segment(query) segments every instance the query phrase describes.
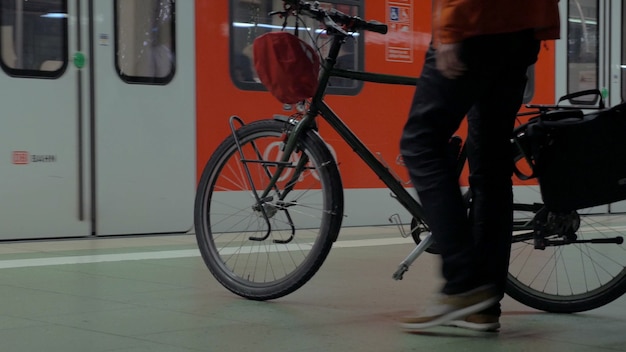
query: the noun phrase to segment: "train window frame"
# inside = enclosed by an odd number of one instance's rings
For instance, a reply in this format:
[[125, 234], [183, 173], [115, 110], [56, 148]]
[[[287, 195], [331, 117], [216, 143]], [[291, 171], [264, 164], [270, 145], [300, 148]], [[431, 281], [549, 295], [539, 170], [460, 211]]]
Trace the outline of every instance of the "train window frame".
[[[61, 77], [67, 69], [69, 61], [69, 40], [68, 17], [68, 0], [58, 0], [59, 4], [59, 9], [48, 9], [45, 14], [43, 8], [33, 10], [34, 13], [37, 10], [42, 13], [36, 19], [61, 21], [60, 29], [61, 35], [57, 36], [60, 40], [60, 44], [57, 48], [60, 56], [54, 60], [49, 59], [41, 61], [39, 69], [27, 68], [17, 68], [7, 64], [5, 60], [6, 55], [13, 56], [17, 66], [20, 58], [19, 55], [22, 51], [16, 49], [14, 37], [18, 34], [8, 33], [11, 37], [12, 43], [9, 44], [12, 50], [10, 53], [5, 52], [4, 27], [12, 27], [6, 25], [4, 6], [0, 7], [0, 65], [4, 71], [11, 77], [22, 78], [57, 79]], [[59, 65], [56, 69], [43, 69], [44, 64], [51, 62], [56, 66]], [[34, 6], [25, 2], [26, 6]], [[50, 26], [44, 26], [49, 30]]]
[[[238, 89], [249, 91], [267, 91], [263, 84], [257, 81], [249, 80], [245, 81], [237, 78], [238, 75], [235, 57], [245, 57], [236, 48], [236, 43], [237, 36], [235, 33], [236, 9], [238, 4], [245, 2], [254, 2], [262, 0], [250, 0], [246, 1], [240, 0], [229, 0], [229, 74], [232, 82]], [[354, 96], [359, 94], [363, 88], [364, 81], [353, 81], [354, 85], [349, 87], [341, 86], [335, 86], [329, 85], [325, 94], [334, 95], [339, 95]], [[365, 42], [363, 32], [353, 37], [356, 49], [352, 49], [357, 70], [364, 70]], [[363, 18], [365, 11], [365, 3], [361, 0], [322, 0], [323, 3], [333, 5], [344, 5], [356, 7], [356, 15]], [[249, 46], [253, 39], [248, 38], [249, 43], [243, 47]], [[249, 63], [253, 67], [253, 61], [248, 57]], [[293, 26], [291, 19], [289, 25]], [[343, 80], [343, 78], [330, 78]]]
[[620, 66], [621, 70], [621, 90], [620, 94], [622, 102], [626, 102], [626, 21], [623, 19], [626, 18], [626, 6], [622, 5], [621, 26], [622, 30], [621, 31], [621, 43], [622, 41], [621, 50], [621, 62]]
[[[172, 7], [170, 25], [170, 35], [171, 41], [169, 49], [169, 53], [171, 57], [169, 60], [170, 65], [168, 73], [162, 76], [156, 76], [136, 75], [126, 74], [124, 70], [121, 66], [120, 57], [121, 48], [120, 21], [120, 16], [118, 12], [118, 6], [122, 1], [127, 4], [129, 0], [114, 0], [113, 8], [114, 16], [114, 31], [115, 35], [114, 46], [114, 58], [115, 68], [122, 81], [129, 84], [156, 85], [167, 85], [172, 81], [176, 73], [176, 23], [176, 0], [164, 0], [169, 2]], [[158, 1], [162, 0], [154, 0]]]
[[[595, 51], [591, 53], [593, 61], [572, 61], [573, 52], [575, 47], [581, 47], [583, 40], [578, 41], [573, 37], [573, 33], [574, 24], [580, 24], [581, 26], [586, 22], [582, 19], [585, 18], [583, 14], [579, 13], [583, 18], [575, 18], [571, 16], [571, 10], [573, 3], [579, 4], [577, 0], [568, 0], [566, 16], [567, 22], [567, 29], [566, 38], [567, 42], [566, 87], [567, 94], [576, 93], [576, 92], [591, 89], [599, 89], [600, 67], [600, 53], [599, 32], [600, 0], [593, 1], [596, 11], [594, 20], [596, 27], [594, 39], [595, 39]], [[577, 89], [573, 89], [573, 79], [577, 79], [579, 82], [584, 79], [582, 77], [583, 72], [591, 72], [591, 70], [581, 71], [575, 71], [571, 68], [573, 63], [586, 64], [592, 64], [595, 66], [593, 72], [595, 76], [595, 85], [582, 87], [578, 84]], [[594, 105], [596, 101], [596, 96], [590, 96], [570, 100], [570, 103], [578, 105]], [[586, 28], [581, 28], [581, 33], [585, 32]], [[577, 7], [581, 13], [582, 8]], [[578, 72], [578, 77], [573, 76]]]

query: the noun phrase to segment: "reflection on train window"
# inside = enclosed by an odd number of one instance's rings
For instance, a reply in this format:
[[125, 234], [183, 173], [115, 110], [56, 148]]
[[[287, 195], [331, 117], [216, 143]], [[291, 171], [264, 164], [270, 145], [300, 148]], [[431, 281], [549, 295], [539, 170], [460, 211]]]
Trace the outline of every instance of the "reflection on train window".
[[[254, 39], [261, 35], [269, 32], [282, 30], [284, 20], [276, 16], [269, 17], [268, 12], [282, 10], [284, 2], [280, 0], [231, 0], [231, 26], [230, 67], [231, 77], [233, 81], [239, 88], [249, 90], [264, 90], [254, 70], [252, 47]], [[357, 33], [344, 44], [337, 63], [337, 67], [346, 69], [359, 70], [363, 68], [363, 36]], [[318, 23], [307, 17], [302, 17], [306, 22], [298, 24], [298, 37], [320, 48], [320, 55], [324, 56], [329, 47], [330, 37], [321, 30]], [[327, 0], [319, 2], [321, 7], [333, 8], [350, 15], [363, 16], [362, 0]], [[360, 90], [363, 83], [343, 78], [332, 77], [327, 92], [333, 94], [356, 95]], [[295, 25], [294, 18], [290, 17], [285, 30], [295, 33]]]
[[[584, 90], [593, 89], [598, 89], [599, 48], [598, 43], [598, 0], [569, 0], [568, 7], [567, 43], [568, 55], [568, 93], [572, 93]], [[579, 104], [590, 103], [596, 97], [582, 98], [574, 102]]]
[[161, 84], [167, 84], [173, 78], [175, 70], [175, 0], [116, 0], [115, 7], [116, 55], [116, 67], [121, 78], [128, 83]]
[[19, 0], [15, 1], [1, 0], [0, 28], [1, 66], [11, 76], [25, 77], [55, 78], [60, 76], [66, 68], [68, 59], [67, 52], [67, 0], [36, 0], [27, 1]]

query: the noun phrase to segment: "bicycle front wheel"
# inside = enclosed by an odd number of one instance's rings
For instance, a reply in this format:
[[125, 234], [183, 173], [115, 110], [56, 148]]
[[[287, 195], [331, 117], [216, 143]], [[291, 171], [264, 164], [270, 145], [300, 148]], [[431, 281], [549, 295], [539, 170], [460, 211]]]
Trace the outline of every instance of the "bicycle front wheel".
[[283, 143], [293, 125], [275, 120], [264, 120], [248, 124], [237, 130], [236, 137], [230, 136], [218, 148], [204, 169], [197, 191], [195, 205], [195, 223], [197, 240], [204, 262], [217, 280], [230, 291], [243, 297], [256, 300], [274, 299], [291, 293], [306, 283], [321, 266], [339, 232], [343, 214], [343, 191], [340, 177], [335, 160], [324, 143], [315, 132], [310, 131], [304, 134], [288, 161], [276, 184], [268, 195], [260, 199], [281, 160]]
[[[514, 232], [506, 293], [516, 300], [528, 306], [545, 311], [559, 313], [571, 313], [585, 311], [600, 307], [618, 298], [626, 292], [626, 246], [619, 239], [626, 237], [626, 214], [611, 213], [608, 206], [580, 210], [567, 214], [556, 215], [549, 213], [538, 213], [543, 206], [539, 202], [532, 205], [515, 204], [517, 219]], [[535, 249], [533, 225], [537, 221], [541, 221], [546, 232], [547, 245], [544, 249]], [[563, 235], [562, 229], [569, 226], [575, 228], [574, 235], [569, 237]]]

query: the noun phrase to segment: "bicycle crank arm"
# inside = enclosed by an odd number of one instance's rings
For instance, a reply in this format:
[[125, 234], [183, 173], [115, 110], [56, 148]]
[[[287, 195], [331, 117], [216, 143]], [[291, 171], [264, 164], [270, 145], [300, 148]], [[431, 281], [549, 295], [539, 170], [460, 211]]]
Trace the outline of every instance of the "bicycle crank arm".
[[422, 240], [412, 251], [401, 263], [396, 271], [393, 275], [393, 279], [397, 281], [403, 279], [403, 274], [407, 271], [409, 267], [415, 260], [421, 254], [435, 241], [432, 237], [432, 233], [428, 233]]

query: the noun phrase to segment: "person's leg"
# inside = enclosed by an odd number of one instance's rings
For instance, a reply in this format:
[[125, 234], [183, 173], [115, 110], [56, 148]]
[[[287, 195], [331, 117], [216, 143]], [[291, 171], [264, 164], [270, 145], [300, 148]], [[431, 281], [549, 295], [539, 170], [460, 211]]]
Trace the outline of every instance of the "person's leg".
[[[484, 95], [480, 97], [468, 114], [468, 137], [466, 146], [470, 168], [469, 180], [472, 193], [472, 205], [470, 211], [470, 221], [476, 247], [477, 270], [481, 272], [482, 283], [493, 283], [500, 298], [504, 296], [510, 254], [513, 213], [512, 207], [513, 199], [511, 178], [513, 165], [510, 138], [513, 128], [516, 114], [521, 105], [526, 82], [526, 67], [535, 62], [540, 44], [528, 33], [524, 34], [516, 33], [506, 38], [498, 45], [502, 50], [497, 62], [491, 63], [488, 69], [483, 71], [490, 84]], [[460, 320], [451, 321], [449, 325], [484, 331], [495, 331], [500, 327], [499, 318], [502, 311], [498, 303], [482, 311]]]
[[[511, 156], [509, 140], [515, 114], [521, 103], [525, 79], [525, 68], [529, 63], [518, 65], [519, 61], [526, 63], [530, 45], [524, 42], [529, 33], [509, 35], [485, 36], [463, 42], [462, 59], [467, 65], [467, 72], [457, 80], [446, 80], [434, 69], [434, 55], [428, 56], [403, 135], [401, 146], [402, 154], [425, 211], [426, 219], [442, 253], [443, 275], [446, 282], [442, 290], [443, 296], [431, 311], [405, 319], [403, 326], [409, 329], [420, 329], [448, 322], [493, 306], [500, 300], [508, 264], [512, 216]], [[465, 205], [462, 199], [454, 166], [447, 151], [448, 140], [457, 128], [463, 116], [472, 104], [478, 122], [471, 122], [469, 153], [473, 167], [470, 183], [476, 195], [470, 223]], [[498, 263], [497, 268], [486, 268], [487, 263]], [[498, 293], [490, 289], [493, 284], [498, 285]], [[499, 241], [487, 243], [499, 234]], [[503, 69], [511, 64], [514, 68]], [[502, 119], [496, 121], [496, 114]]]
[[471, 83], [468, 79], [462, 78], [454, 80], [447, 79], [441, 75], [435, 66], [434, 50], [431, 48], [427, 53], [425, 63], [416, 90], [408, 120], [404, 128], [400, 145], [403, 158], [414, 186], [418, 194], [423, 207], [428, 225], [442, 254], [442, 273], [446, 283], [441, 292], [447, 294], [455, 294], [475, 288], [472, 258], [473, 242], [470, 233], [466, 209], [460, 190], [454, 162], [449, 152], [448, 143], [451, 136], [458, 129], [459, 125], [472, 103], [473, 95], [468, 93]]
[[481, 81], [480, 77], [469, 72], [454, 80], [444, 78], [435, 67], [434, 50], [427, 52], [426, 62], [419, 80], [410, 114], [401, 139], [401, 152], [423, 207], [427, 223], [441, 253], [442, 261], [442, 272], [445, 282], [441, 292], [418, 314], [404, 318], [402, 324], [403, 328], [412, 330], [421, 329], [446, 323], [451, 320], [461, 318], [490, 306], [497, 302], [498, 298], [490, 285], [478, 285], [478, 278], [481, 273], [475, 270], [474, 240], [471, 235], [466, 205], [461, 195], [455, 159], [450, 152], [449, 141], [480, 91]]
[[510, 141], [516, 114], [521, 106], [526, 82], [527, 67], [535, 62], [540, 44], [532, 37], [532, 33], [514, 33], [500, 39], [498, 64], [492, 64], [489, 69], [483, 71], [490, 84], [468, 114], [468, 131], [467, 148], [470, 171], [469, 181], [472, 194], [472, 205], [470, 213], [470, 220], [476, 247], [477, 268], [481, 273], [481, 284], [489, 283], [495, 284], [499, 293], [504, 295], [511, 246], [513, 197], [512, 192], [512, 149]]

